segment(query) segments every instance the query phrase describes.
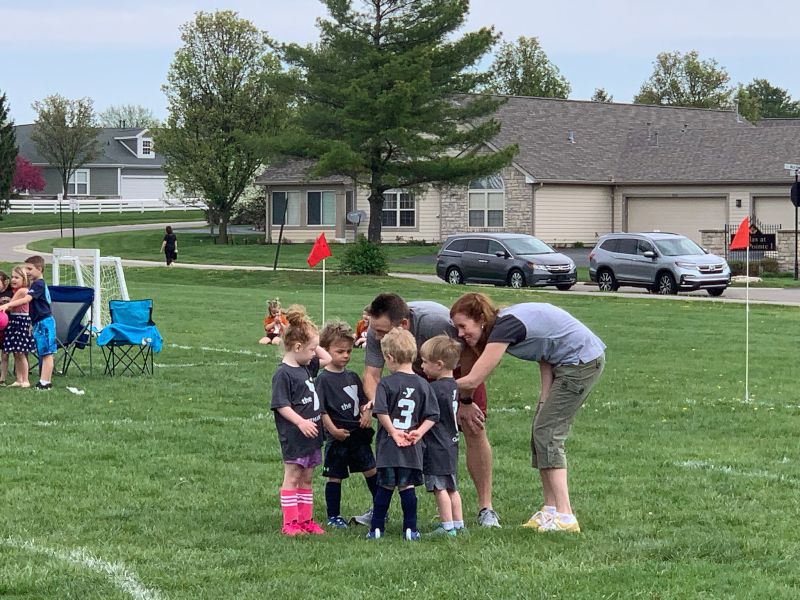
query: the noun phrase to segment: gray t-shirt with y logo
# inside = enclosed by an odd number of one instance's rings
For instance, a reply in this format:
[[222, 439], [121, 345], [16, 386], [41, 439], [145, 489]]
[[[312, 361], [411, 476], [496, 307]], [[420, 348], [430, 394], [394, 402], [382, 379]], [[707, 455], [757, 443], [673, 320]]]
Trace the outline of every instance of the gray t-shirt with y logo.
[[[274, 412], [276, 426], [284, 460], [290, 460], [309, 455], [322, 446], [323, 440], [323, 430], [321, 415], [324, 411], [318, 396], [313, 379], [319, 371], [320, 360], [315, 356], [308, 365], [296, 367], [281, 363], [273, 376], [271, 408]], [[288, 406], [304, 419], [308, 419], [317, 424], [319, 434], [312, 438], [305, 437], [298, 427], [283, 417], [276, 409]]]

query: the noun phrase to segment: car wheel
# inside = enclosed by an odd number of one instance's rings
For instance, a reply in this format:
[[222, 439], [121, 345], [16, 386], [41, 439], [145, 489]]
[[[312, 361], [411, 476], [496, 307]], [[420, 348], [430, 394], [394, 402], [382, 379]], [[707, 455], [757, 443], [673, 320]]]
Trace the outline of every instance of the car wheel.
[[707, 293], [711, 296], [713, 297], [717, 297], [721, 296], [724, 292], [726, 288], [709, 288], [711, 289], [707, 289]]
[[570, 290], [573, 286], [573, 284], [564, 284], [560, 285], [556, 285], [556, 288], [561, 291], [566, 291]]
[[677, 294], [677, 288], [675, 280], [671, 273], [667, 272], [663, 272], [658, 276], [657, 287], [658, 293], [662, 295], [672, 295]]
[[525, 287], [525, 277], [521, 270], [513, 269], [508, 276], [508, 285], [513, 288], [518, 289]]
[[456, 285], [463, 284], [464, 280], [463, 276], [460, 270], [456, 267], [452, 267], [448, 269], [446, 275], [446, 279], [448, 283]]
[[620, 287], [613, 273], [608, 269], [603, 269], [598, 273], [597, 278], [598, 287], [600, 291], [617, 291]]

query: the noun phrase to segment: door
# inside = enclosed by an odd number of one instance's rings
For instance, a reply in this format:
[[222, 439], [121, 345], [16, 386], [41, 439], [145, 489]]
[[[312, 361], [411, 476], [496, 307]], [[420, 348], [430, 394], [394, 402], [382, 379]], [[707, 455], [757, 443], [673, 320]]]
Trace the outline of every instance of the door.
[[[498, 242], [494, 240], [489, 240], [485, 261], [480, 263], [480, 277], [484, 282], [491, 283], [505, 283], [508, 264], [511, 259], [506, 257], [506, 249]], [[498, 251], [502, 253], [501, 256], [497, 256]]]
[[682, 234], [699, 244], [701, 240], [700, 231], [704, 229], [720, 229], [728, 222], [725, 198], [675, 198], [671, 197], [649, 198], [640, 198], [630, 197], [627, 202], [627, 232], [661, 231]]
[[482, 238], [476, 238], [474, 239], [468, 239], [466, 249], [462, 254], [462, 259], [463, 271], [465, 280], [480, 281], [482, 274], [486, 272], [488, 245], [489, 240]]
[[166, 177], [140, 176], [122, 176], [121, 181], [121, 189], [120, 196], [124, 199], [147, 200], [155, 200], [160, 199], [165, 196]]
[[637, 240], [632, 238], [618, 238], [615, 254], [615, 274], [618, 281], [632, 282], [636, 281], [636, 274], [639, 269], [637, 265], [639, 258], [644, 258], [637, 256]]

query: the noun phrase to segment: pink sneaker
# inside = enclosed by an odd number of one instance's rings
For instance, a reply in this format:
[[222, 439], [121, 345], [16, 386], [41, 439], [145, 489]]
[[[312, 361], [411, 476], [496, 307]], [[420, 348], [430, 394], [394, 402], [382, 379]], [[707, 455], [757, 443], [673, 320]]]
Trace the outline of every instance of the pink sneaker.
[[291, 522], [291, 523], [284, 525], [281, 531], [283, 535], [294, 537], [294, 536], [303, 535], [307, 534], [302, 526], [295, 521]]
[[321, 535], [325, 533], [325, 532], [313, 519], [302, 523], [300, 526], [305, 533], [316, 535]]

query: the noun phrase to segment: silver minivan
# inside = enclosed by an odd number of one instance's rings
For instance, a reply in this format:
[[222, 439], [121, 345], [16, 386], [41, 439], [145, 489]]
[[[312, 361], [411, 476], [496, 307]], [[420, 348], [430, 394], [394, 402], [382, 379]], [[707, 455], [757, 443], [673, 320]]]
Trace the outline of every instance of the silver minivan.
[[568, 290], [577, 282], [577, 271], [575, 263], [568, 257], [557, 252], [547, 244], [530, 235], [511, 233], [471, 233], [453, 235], [447, 238], [437, 256], [436, 272], [438, 277], [452, 284], [460, 284], [468, 282], [507, 285], [514, 288], [552, 286], [560, 290]]
[[592, 281], [597, 282], [600, 291], [615, 291], [622, 285], [643, 287], [654, 293], [666, 294], [703, 289], [711, 296], [721, 296], [731, 282], [731, 271], [724, 258], [710, 254], [691, 240], [680, 234], [661, 232], [644, 232], [640, 233], [615, 233], [601, 237], [589, 255], [589, 274]]

